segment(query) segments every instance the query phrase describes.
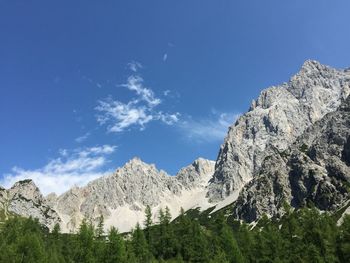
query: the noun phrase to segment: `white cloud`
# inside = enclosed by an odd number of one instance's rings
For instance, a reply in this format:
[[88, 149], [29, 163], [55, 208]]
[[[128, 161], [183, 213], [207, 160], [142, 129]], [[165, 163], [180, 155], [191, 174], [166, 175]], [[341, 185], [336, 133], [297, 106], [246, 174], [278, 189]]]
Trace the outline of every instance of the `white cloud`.
[[133, 61], [127, 64], [127, 65], [130, 70], [134, 72], [137, 72], [138, 70], [143, 68], [142, 64], [136, 61]]
[[[144, 87], [143, 83], [143, 79], [140, 76], [136, 75], [131, 75], [128, 79], [127, 83], [125, 84], [120, 85], [124, 87], [125, 87], [132, 91], [135, 91], [139, 98], [145, 101], [149, 106], [153, 107], [158, 105], [162, 102], [161, 101], [160, 99], [155, 97], [154, 93], [151, 89]], [[137, 103], [137, 100], [133, 101]]]
[[160, 120], [168, 125], [172, 125], [178, 122], [179, 121], [180, 113], [170, 114], [165, 113], [161, 112], [160, 112], [156, 115], [156, 119], [159, 120]]
[[[168, 125], [172, 125], [179, 121], [180, 113], [167, 113], [156, 109], [162, 102], [162, 100], [156, 96], [152, 89], [145, 87], [143, 79], [139, 75], [133, 74], [127, 78], [127, 83], [120, 85], [135, 93], [135, 96], [129, 101], [125, 103], [114, 99], [111, 97], [98, 101], [98, 105], [94, 108], [98, 112], [97, 116], [97, 120], [100, 125], [107, 125], [108, 132], [122, 132], [133, 126], [139, 127], [140, 131], [144, 129], [146, 124], [152, 121], [159, 121]], [[132, 66], [131, 69], [133, 71]]]
[[229, 113], [223, 113], [213, 112], [211, 116], [207, 118], [196, 120], [189, 118], [185, 121], [179, 122], [178, 127], [187, 139], [197, 142], [209, 142], [222, 141], [226, 135], [228, 130], [228, 127], [232, 125], [238, 118], [241, 114]]
[[145, 124], [149, 122], [153, 119], [153, 115], [149, 114], [147, 108], [144, 106], [136, 106], [134, 100], [126, 104], [121, 102], [112, 100], [111, 98], [107, 98], [109, 99], [99, 101], [96, 110], [101, 113], [97, 116], [97, 120], [101, 125], [109, 123], [108, 130], [110, 132], [122, 132], [127, 128], [133, 125], [138, 125], [143, 129]]
[[163, 60], [165, 63], [166, 59], [167, 61], [168, 55], [166, 52], [163, 56]]
[[110, 172], [105, 170], [105, 166], [108, 162], [107, 156], [116, 150], [116, 146], [106, 145], [88, 148], [78, 149], [71, 151], [65, 150], [60, 150], [58, 158], [52, 160], [42, 168], [31, 170], [27, 170], [22, 168], [16, 167], [13, 168], [11, 173], [4, 176], [0, 183], [7, 188], [11, 187], [16, 181], [27, 179], [32, 179], [44, 195], [53, 192], [60, 194], [66, 191], [73, 186], [81, 186], [85, 185], [90, 181], [102, 176]]

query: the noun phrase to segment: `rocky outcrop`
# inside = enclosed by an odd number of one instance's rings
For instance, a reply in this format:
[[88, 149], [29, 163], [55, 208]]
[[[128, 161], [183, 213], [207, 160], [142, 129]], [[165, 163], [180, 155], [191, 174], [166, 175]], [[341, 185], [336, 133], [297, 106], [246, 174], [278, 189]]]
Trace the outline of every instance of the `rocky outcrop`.
[[175, 176], [170, 176], [163, 171], [159, 171], [154, 165], [147, 164], [143, 162], [138, 158], [134, 158], [119, 169], [112, 175], [103, 177], [91, 182], [85, 187], [79, 188], [75, 187], [58, 197], [51, 196], [50, 200], [56, 202], [53, 206], [55, 210], [59, 213], [63, 221], [63, 227], [64, 231], [75, 231], [84, 217], [95, 223], [102, 214], [106, 221], [106, 227], [113, 225], [117, 227], [122, 231], [129, 231], [138, 222], [142, 224], [144, 215], [144, 209], [148, 205], [156, 212], [159, 208], [168, 206], [175, 217], [178, 214], [181, 207], [189, 209], [206, 199], [205, 198], [206, 187], [214, 171], [214, 162], [202, 159], [198, 159], [192, 164], [184, 168]]
[[50, 229], [52, 229], [56, 223], [60, 223], [61, 221], [57, 213], [47, 204], [45, 199], [42, 195], [37, 187], [32, 180], [23, 180], [23, 181], [16, 182], [14, 186], [7, 190], [3, 188], [0, 189], [0, 198], [1, 208], [4, 212], [6, 220], [7, 214], [14, 214], [26, 217], [32, 217], [38, 219], [40, 223], [46, 226]]
[[209, 205], [205, 196], [209, 179], [213, 176], [215, 162], [199, 158], [190, 165], [181, 169], [176, 176], [170, 176], [166, 172], [159, 170], [152, 164], [147, 164], [135, 157], [111, 175], [102, 177], [91, 182], [85, 187], [74, 187], [65, 193], [59, 196], [53, 193], [44, 198], [31, 179], [18, 182], [8, 190], [0, 188], [0, 209], [5, 215], [9, 213], [26, 217], [38, 218], [41, 223], [52, 229], [55, 223], [59, 223], [64, 232], [76, 232], [84, 217], [94, 223], [103, 215], [106, 227], [115, 226], [121, 231], [129, 231], [138, 223], [142, 224], [144, 219], [144, 210], [148, 204], [154, 212], [154, 220], [156, 220], [158, 209], [168, 206], [174, 217], [178, 215], [181, 207], [188, 209], [199, 206]]
[[289, 82], [276, 87], [271, 87], [262, 91], [257, 100], [253, 101], [249, 111], [240, 117], [234, 125], [229, 128], [228, 134], [220, 150], [215, 167], [215, 174], [211, 181], [207, 195], [212, 202], [217, 202], [238, 191], [257, 174], [262, 166], [263, 160], [277, 150], [281, 152], [288, 148], [305, 130], [328, 113], [336, 110], [342, 100], [350, 94], [350, 72], [346, 70], [337, 70], [314, 61], [308, 60], [304, 64], [299, 72]]
[[328, 114], [305, 131], [290, 148], [284, 151], [275, 148], [273, 154], [265, 158], [259, 173], [242, 191], [236, 203], [234, 210], [235, 216], [250, 222], [256, 220], [263, 214], [278, 217], [284, 213], [284, 204], [297, 208], [311, 204], [321, 210], [334, 211], [340, 208], [350, 198], [350, 169], [349, 165], [350, 125], [350, 96], [341, 105], [337, 111]]

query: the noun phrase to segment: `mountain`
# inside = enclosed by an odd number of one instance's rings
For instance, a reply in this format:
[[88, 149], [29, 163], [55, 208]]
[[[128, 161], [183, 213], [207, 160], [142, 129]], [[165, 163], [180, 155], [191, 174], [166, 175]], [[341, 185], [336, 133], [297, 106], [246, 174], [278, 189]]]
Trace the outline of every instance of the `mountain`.
[[1, 220], [5, 220], [12, 215], [20, 215], [26, 217], [30, 217], [37, 218], [41, 224], [46, 225], [49, 229], [53, 229], [54, 225], [61, 222], [61, 220], [56, 211], [51, 208], [42, 195], [37, 187], [32, 180], [24, 180], [16, 183], [11, 188], [7, 190], [0, 187], [0, 211], [2, 212], [2, 216]]
[[131, 230], [136, 224], [144, 222], [144, 209], [150, 205], [156, 222], [159, 209], [168, 206], [173, 217], [178, 216], [181, 206], [185, 210], [199, 208], [207, 216], [223, 208], [236, 218], [251, 222], [256, 220], [264, 214], [276, 217], [283, 215], [286, 203], [296, 208], [312, 204], [321, 210], [334, 211], [347, 204], [349, 199], [350, 181], [349, 161], [350, 151], [350, 119], [349, 114], [350, 70], [339, 70], [323, 65], [316, 61], [308, 60], [303, 65], [300, 71], [286, 83], [263, 90], [257, 99], [253, 101], [248, 112], [244, 114], [230, 127], [215, 162], [200, 158], [178, 172], [176, 176], [171, 176], [152, 165], [144, 163], [138, 158], [134, 158], [110, 175], [99, 178], [82, 187], [74, 187], [61, 195], [50, 194], [44, 198], [32, 181], [27, 180], [16, 183], [10, 190], [0, 188], [0, 210], [5, 218], [13, 214], [36, 217], [42, 223], [51, 228], [58, 222], [64, 232], [75, 232], [84, 218], [96, 223], [102, 214], [106, 228], [113, 225], [123, 232]]
[[259, 173], [242, 191], [235, 205], [234, 212], [235, 216], [249, 222], [256, 220], [263, 214], [276, 217], [284, 213], [284, 205], [288, 204], [297, 209], [311, 203], [320, 210], [335, 211], [345, 205], [350, 196], [350, 96], [341, 105], [337, 111], [327, 114], [304, 132], [293, 145], [284, 151], [279, 151], [276, 147], [273, 154], [265, 158]]
[[163, 171], [159, 171], [154, 165], [147, 164], [143, 162], [138, 158], [134, 158], [120, 168], [113, 174], [98, 179], [91, 182], [86, 186], [81, 188], [75, 187], [60, 196], [56, 197], [51, 195], [48, 198], [51, 205], [55, 211], [59, 214], [62, 221], [62, 228], [65, 232], [76, 231], [84, 217], [96, 223], [100, 216], [103, 215], [106, 227], [115, 226], [121, 231], [128, 231], [135, 226], [137, 222], [142, 223], [144, 220], [144, 210], [148, 204], [152, 209], [156, 220], [157, 213], [159, 209], [168, 206], [173, 216], [177, 216], [181, 208], [188, 209], [198, 206], [208, 205], [205, 195], [208, 182], [214, 172], [214, 162], [199, 158], [190, 165], [180, 170], [176, 176], [171, 176]]
[[252, 102], [249, 111], [240, 117], [230, 128], [224, 142], [221, 147], [215, 166], [215, 173], [210, 183], [207, 195], [213, 203], [224, 199], [231, 195], [237, 196], [242, 187], [251, 180], [259, 171], [265, 158], [273, 153], [275, 148], [282, 152], [286, 149], [309, 127], [328, 113], [334, 111], [339, 107], [341, 100], [346, 98], [350, 92], [350, 70], [338, 70], [322, 65], [316, 61], [308, 60], [303, 65], [299, 73], [292, 77], [289, 82], [263, 90], [258, 98]]

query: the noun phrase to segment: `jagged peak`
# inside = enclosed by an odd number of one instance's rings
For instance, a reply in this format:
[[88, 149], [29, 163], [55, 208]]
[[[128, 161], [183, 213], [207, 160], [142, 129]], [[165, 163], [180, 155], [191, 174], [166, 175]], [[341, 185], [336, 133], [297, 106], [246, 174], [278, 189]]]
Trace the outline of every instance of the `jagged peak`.
[[127, 162], [127, 164], [130, 163], [135, 163], [140, 164], [141, 163], [146, 164], [146, 163], [142, 161], [140, 157], [136, 156], [134, 157]]
[[122, 167], [118, 168], [114, 174], [114, 176], [133, 176], [137, 174], [138, 175], [153, 175], [153, 176], [157, 175], [164, 176], [164, 175], [169, 176], [165, 171], [159, 169], [154, 165], [156, 164], [150, 164], [143, 161], [138, 157], [134, 157], [124, 164]]
[[320, 62], [316, 60], [309, 59], [305, 61], [302, 66], [302, 69], [313, 69], [322, 67], [326, 66], [320, 63]]
[[32, 179], [23, 179], [25, 180], [21, 180], [15, 183], [11, 188], [12, 189], [18, 188], [21, 187], [21, 188], [23, 187], [27, 187], [31, 186], [37, 189], [38, 189], [38, 188]]
[[199, 157], [201, 158], [196, 159], [193, 163], [181, 169], [180, 170], [177, 174], [176, 176], [178, 177], [182, 177], [187, 174], [193, 176], [193, 174], [188, 172], [192, 170], [196, 171], [196, 175], [197, 173], [199, 176], [203, 176], [214, 173], [215, 161], [210, 160], [206, 159]]
[[293, 77], [290, 79], [292, 80], [296, 78], [297, 77], [308, 77], [316, 75], [314, 74], [319, 75], [321, 72], [322, 76], [324, 74], [329, 75], [327, 74], [332, 74], [336, 72], [344, 72], [344, 70], [339, 70], [330, 66], [323, 64], [318, 61], [309, 59], [310, 60], [306, 60], [301, 67], [300, 71]]
[[142, 159], [138, 157], [134, 157], [127, 162], [125, 164], [122, 168], [128, 168], [136, 166], [137, 167], [151, 167], [156, 168], [154, 164], [149, 164], [141, 160]]
[[196, 159], [192, 164], [192, 166], [196, 167], [197, 168], [206, 167], [211, 165], [215, 165], [215, 161], [214, 161], [200, 157]]

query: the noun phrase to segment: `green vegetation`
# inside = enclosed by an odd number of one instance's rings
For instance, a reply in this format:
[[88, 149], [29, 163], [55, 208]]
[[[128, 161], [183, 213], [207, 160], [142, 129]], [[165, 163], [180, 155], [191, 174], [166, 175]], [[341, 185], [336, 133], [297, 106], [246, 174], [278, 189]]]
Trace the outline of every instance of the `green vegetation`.
[[317, 210], [306, 208], [294, 212], [290, 209], [286, 209], [286, 215], [279, 221], [270, 220], [265, 215], [254, 228], [244, 223], [240, 223], [225, 215], [225, 210], [208, 217], [210, 211], [206, 211], [203, 217], [196, 209], [186, 213], [182, 210], [180, 216], [172, 222], [169, 209], [159, 211], [157, 223], [152, 222], [151, 208], [147, 208], [143, 230], [138, 224], [131, 233], [122, 235], [113, 226], [108, 233], [104, 233], [103, 216], [95, 227], [84, 219], [77, 234], [62, 234], [58, 225], [50, 232], [36, 220], [17, 217], [9, 218], [3, 225], [0, 231], [0, 262], [55, 263], [71, 262], [82, 263], [92, 263], [133, 262], [137, 263], [158, 262], [198, 262], [219, 263], [233, 262], [237, 263], [264, 262], [350, 262], [350, 217], [345, 217], [343, 224], [338, 227], [334, 217], [324, 213], [320, 214]]

